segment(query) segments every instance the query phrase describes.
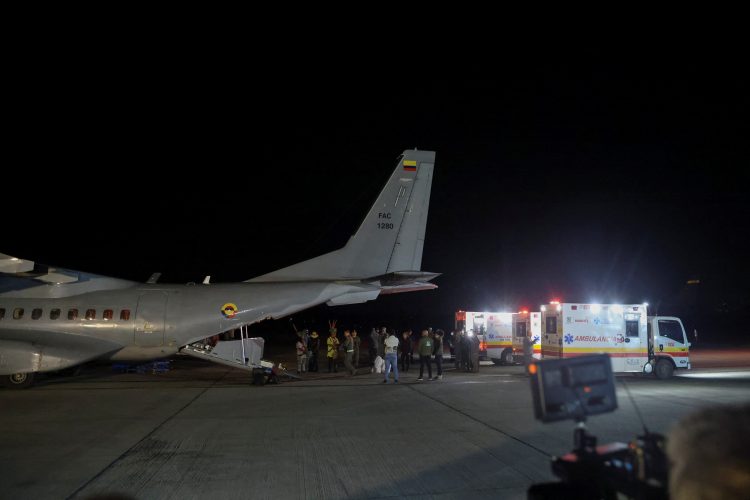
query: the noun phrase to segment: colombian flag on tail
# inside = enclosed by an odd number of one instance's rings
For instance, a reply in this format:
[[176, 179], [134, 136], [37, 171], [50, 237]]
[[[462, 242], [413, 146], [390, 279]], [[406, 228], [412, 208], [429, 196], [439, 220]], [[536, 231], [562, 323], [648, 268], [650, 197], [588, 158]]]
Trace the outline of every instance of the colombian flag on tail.
[[403, 162], [403, 166], [405, 171], [416, 171], [417, 163], [417, 161], [413, 160], [404, 160]]

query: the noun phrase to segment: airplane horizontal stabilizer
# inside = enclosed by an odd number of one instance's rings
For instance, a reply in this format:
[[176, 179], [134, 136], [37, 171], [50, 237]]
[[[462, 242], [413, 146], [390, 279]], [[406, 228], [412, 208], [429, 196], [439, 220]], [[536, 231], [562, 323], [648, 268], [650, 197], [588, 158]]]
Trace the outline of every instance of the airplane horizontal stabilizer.
[[354, 304], [363, 303], [377, 298], [381, 291], [379, 290], [370, 290], [370, 291], [347, 293], [330, 299], [326, 304], [330, 306], [334, 306]]
[[438, 286], [434, 284], [430, 283], [414, 283], [412, 284], [408, 284], [392, 286], [384, 287], [381, 291], [380, 295], [386, 295], [398, 293], [411, 292], [417, 291], [432, 290], [438, 288]]

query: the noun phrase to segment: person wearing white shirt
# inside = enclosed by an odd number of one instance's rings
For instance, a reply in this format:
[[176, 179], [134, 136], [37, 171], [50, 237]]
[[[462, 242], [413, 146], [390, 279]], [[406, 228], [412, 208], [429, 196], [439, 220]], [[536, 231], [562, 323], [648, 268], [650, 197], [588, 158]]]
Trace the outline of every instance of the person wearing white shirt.
[[389, 373], [392, 367], [393, 368], [394, 374], [394, 383], [398, 383], [399, 374], [398, 369], [398, 364], [397, 353], [399, 342], [398, 338], [394, 334], [392, 330], [388, 335], [384, 342], [385, 358], [384, 383], [388, 383]]

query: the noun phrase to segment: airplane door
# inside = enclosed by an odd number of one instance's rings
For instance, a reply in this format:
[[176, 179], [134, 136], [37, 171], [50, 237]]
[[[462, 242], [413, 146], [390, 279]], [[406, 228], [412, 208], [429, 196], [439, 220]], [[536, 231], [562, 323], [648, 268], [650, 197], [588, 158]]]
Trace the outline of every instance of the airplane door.
[[135, 337], [134, 341], [135, 345], [146, 347], [162, 346], [164, 342], [164, 335], [167, 295], [162, 292], [154, 291], [152, 292], [145, 292], [140, 295], [137, 308], [135, 322]]

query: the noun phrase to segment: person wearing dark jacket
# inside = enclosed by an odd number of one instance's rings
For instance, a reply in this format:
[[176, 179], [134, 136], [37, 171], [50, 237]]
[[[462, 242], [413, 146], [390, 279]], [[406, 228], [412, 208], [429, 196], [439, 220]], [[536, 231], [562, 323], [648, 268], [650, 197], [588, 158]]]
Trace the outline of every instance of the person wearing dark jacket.
[[420, 373], [417, 380], [422, 382], [425, 364], [427, 365], [428, 373], [428, 380], [432, 379], [431, 361], [431, 357], [434, 347], [434, 339], [428, 336], [428, 330], [422, 330], [421, 337], [418, 346], [418, 351], [420, 358]]
[[313, 372], [318, 372], [318, 358], [320, 346], [320, 339], [317, 332], [313, 331], [308, 343], [308, 350], [310, 353], [310, 359], [308, 360], [309, 364], [308, 371]]
[[413, 349], [411, 338], [411, 330], [407, 330], [401, 335], [403, 336], [402, 341], [400, 345], [400, 351], [401, 371], [407, 372], [410, 366]]
[[435, 331], [434, 342], [434, 352], [437, 371], [437, 374], [434, 380], [442, 380], [442, 372], [443, 350], [443, 340], [444, 334], [443, 330], [439, 329]]
[[480, 343], [479, 339], [477, 335], [470, 336], [470, 357], [471, 371], [475, 373], [479, 371], [479, 361]]

